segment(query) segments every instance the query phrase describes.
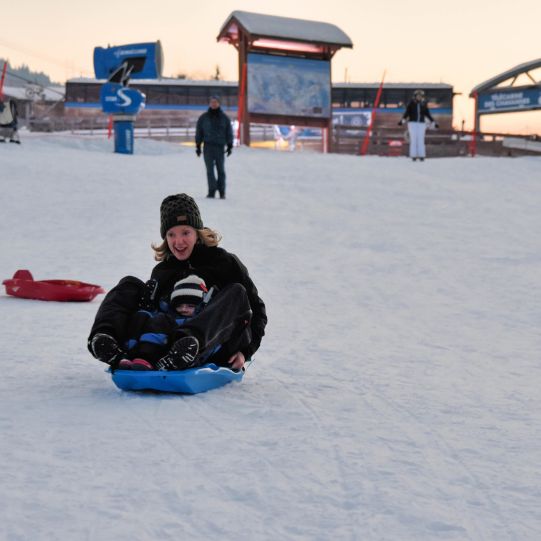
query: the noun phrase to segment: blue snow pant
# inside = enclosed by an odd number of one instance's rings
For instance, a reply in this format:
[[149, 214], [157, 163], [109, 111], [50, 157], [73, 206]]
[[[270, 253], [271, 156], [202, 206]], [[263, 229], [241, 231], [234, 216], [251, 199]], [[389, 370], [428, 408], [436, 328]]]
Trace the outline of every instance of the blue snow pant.
[[[203, 151], [204, 159], [207, 173], [208, 189], [208, 195], [214, 197], [217, 189], [221, 196], [225, 196], [225, 187], [226, 181], [225, 166], [224, 145], [211, 144], [205, 143]], [[217, 179], [215, 175], [215, 167], [217, 174]]]

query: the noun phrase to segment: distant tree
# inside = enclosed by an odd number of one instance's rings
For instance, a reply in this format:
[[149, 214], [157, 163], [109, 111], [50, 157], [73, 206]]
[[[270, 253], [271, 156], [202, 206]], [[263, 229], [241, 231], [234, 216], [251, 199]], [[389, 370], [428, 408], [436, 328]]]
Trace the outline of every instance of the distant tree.
[[53, 82], [44, 72], [36, 72], [31, 70], [27, 65], [23, 64], [21, 66], [15, 67], [11, 66], [9, 60], [0, 59], [0, 68], [3, 68], [4, 62], [7, 62], [8, 66], [5, 81], [5, 86], [22, 87], [29, 83], [36, 84], [42, 86], [50, 86], [58, 83]]
[[213, 75], [212, 79], [219, 81], [217, 80], [221, 80], [221, 74], [219, 65], [216, 65], [214, 77]]
[[187, 77], [188, 76], [184, 73], [180, 73], [175, 76], [178, 79], [186, 79]]

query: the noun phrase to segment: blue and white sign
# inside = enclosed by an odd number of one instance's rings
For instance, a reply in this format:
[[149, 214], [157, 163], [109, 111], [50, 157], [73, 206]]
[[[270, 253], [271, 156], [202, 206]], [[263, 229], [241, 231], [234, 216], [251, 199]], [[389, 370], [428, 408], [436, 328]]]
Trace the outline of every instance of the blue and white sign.
[[535, 89], [513, 90], [508, 90], [497, 92], [493, 92], [489, 94], [479, 94], [478, 99], [478, 113], [483, 114], [506, 112], [524, 111], [528, 110], [541, 109], [541, 88], [533, 88]]
[[141, 43], [124, 45], [105, 48], [99, 47], [95, 47], [94, 52], [94, 67], [96, 79], [108, 79], [120, 67], [124, 64], [130, 68], [130, 79], [148, 79], [159, 78], [162, 76], [163, 54], [160, 41], [150, 43]]
[[100, 100], [103, 112], [107, 114], [113, 114], [136, 115], [144, 108], [146, 96], [137, 89], [127, 87], [117, 83], [105, 83], [100, 90]]

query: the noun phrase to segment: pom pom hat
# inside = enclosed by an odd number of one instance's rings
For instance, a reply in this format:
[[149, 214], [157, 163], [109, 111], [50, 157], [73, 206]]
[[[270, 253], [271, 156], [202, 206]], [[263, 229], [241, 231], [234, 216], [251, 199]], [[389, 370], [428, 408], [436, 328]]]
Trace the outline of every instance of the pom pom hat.
[[208, 291], [204, 280], [196, 275], [190, 275], [174, 284], [175, 285], [170, 299], [170, 303], [173, 308], [181, 304], [192, 304], [197, 305], [203, 300], [204, 294]]
[[160, 218], [161, 224], [160, 231], [162, 238], [165, 238], [167, 231], [171, 228], [178, 225], [187, 225], [197, 229], [203, 229], [203, 224], [199, 209], [194, 199], [187, 194], [183, 194], [170, 195], [163, 200], [160, 209]]

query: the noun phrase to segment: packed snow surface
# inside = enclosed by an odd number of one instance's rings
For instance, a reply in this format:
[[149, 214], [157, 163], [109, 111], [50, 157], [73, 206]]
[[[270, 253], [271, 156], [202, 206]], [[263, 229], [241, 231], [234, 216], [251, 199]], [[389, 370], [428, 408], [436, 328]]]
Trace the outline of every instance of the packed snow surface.
[[190, 147], [137, 139], [133, 156], [113, 154], [111, 140], [68, 136], [23, 136], [23, 145], [0, 145], [1, 229], [0, 277], [9, 279], [17, 269], [30, 269], [36, 279], [73, 278], [111, 288], [126, 274], [148, 279], [154, 263], [150, 243], [159, 241], [159, 204], [167, 194], [186, 192], [197, 198], [205, 223], [223, 233], [223, 247], [238, 255], [248, 268], [268, 308], [268, 332], [243, 381], [196, 396], [121, 392], [86, 348], [86, 339], [102, 297], [88, 303], [54, 303], [1, 296], [0, 461], [0, 538], [7, 541], [308, 540], [541, 540], [541, 284], [541, 158], [475, 158], [437, 159], [414, 163], [407, 159], [278, 152], [239, 148], [227, 160], [228, 200], [207, 200], [204, 165]]

